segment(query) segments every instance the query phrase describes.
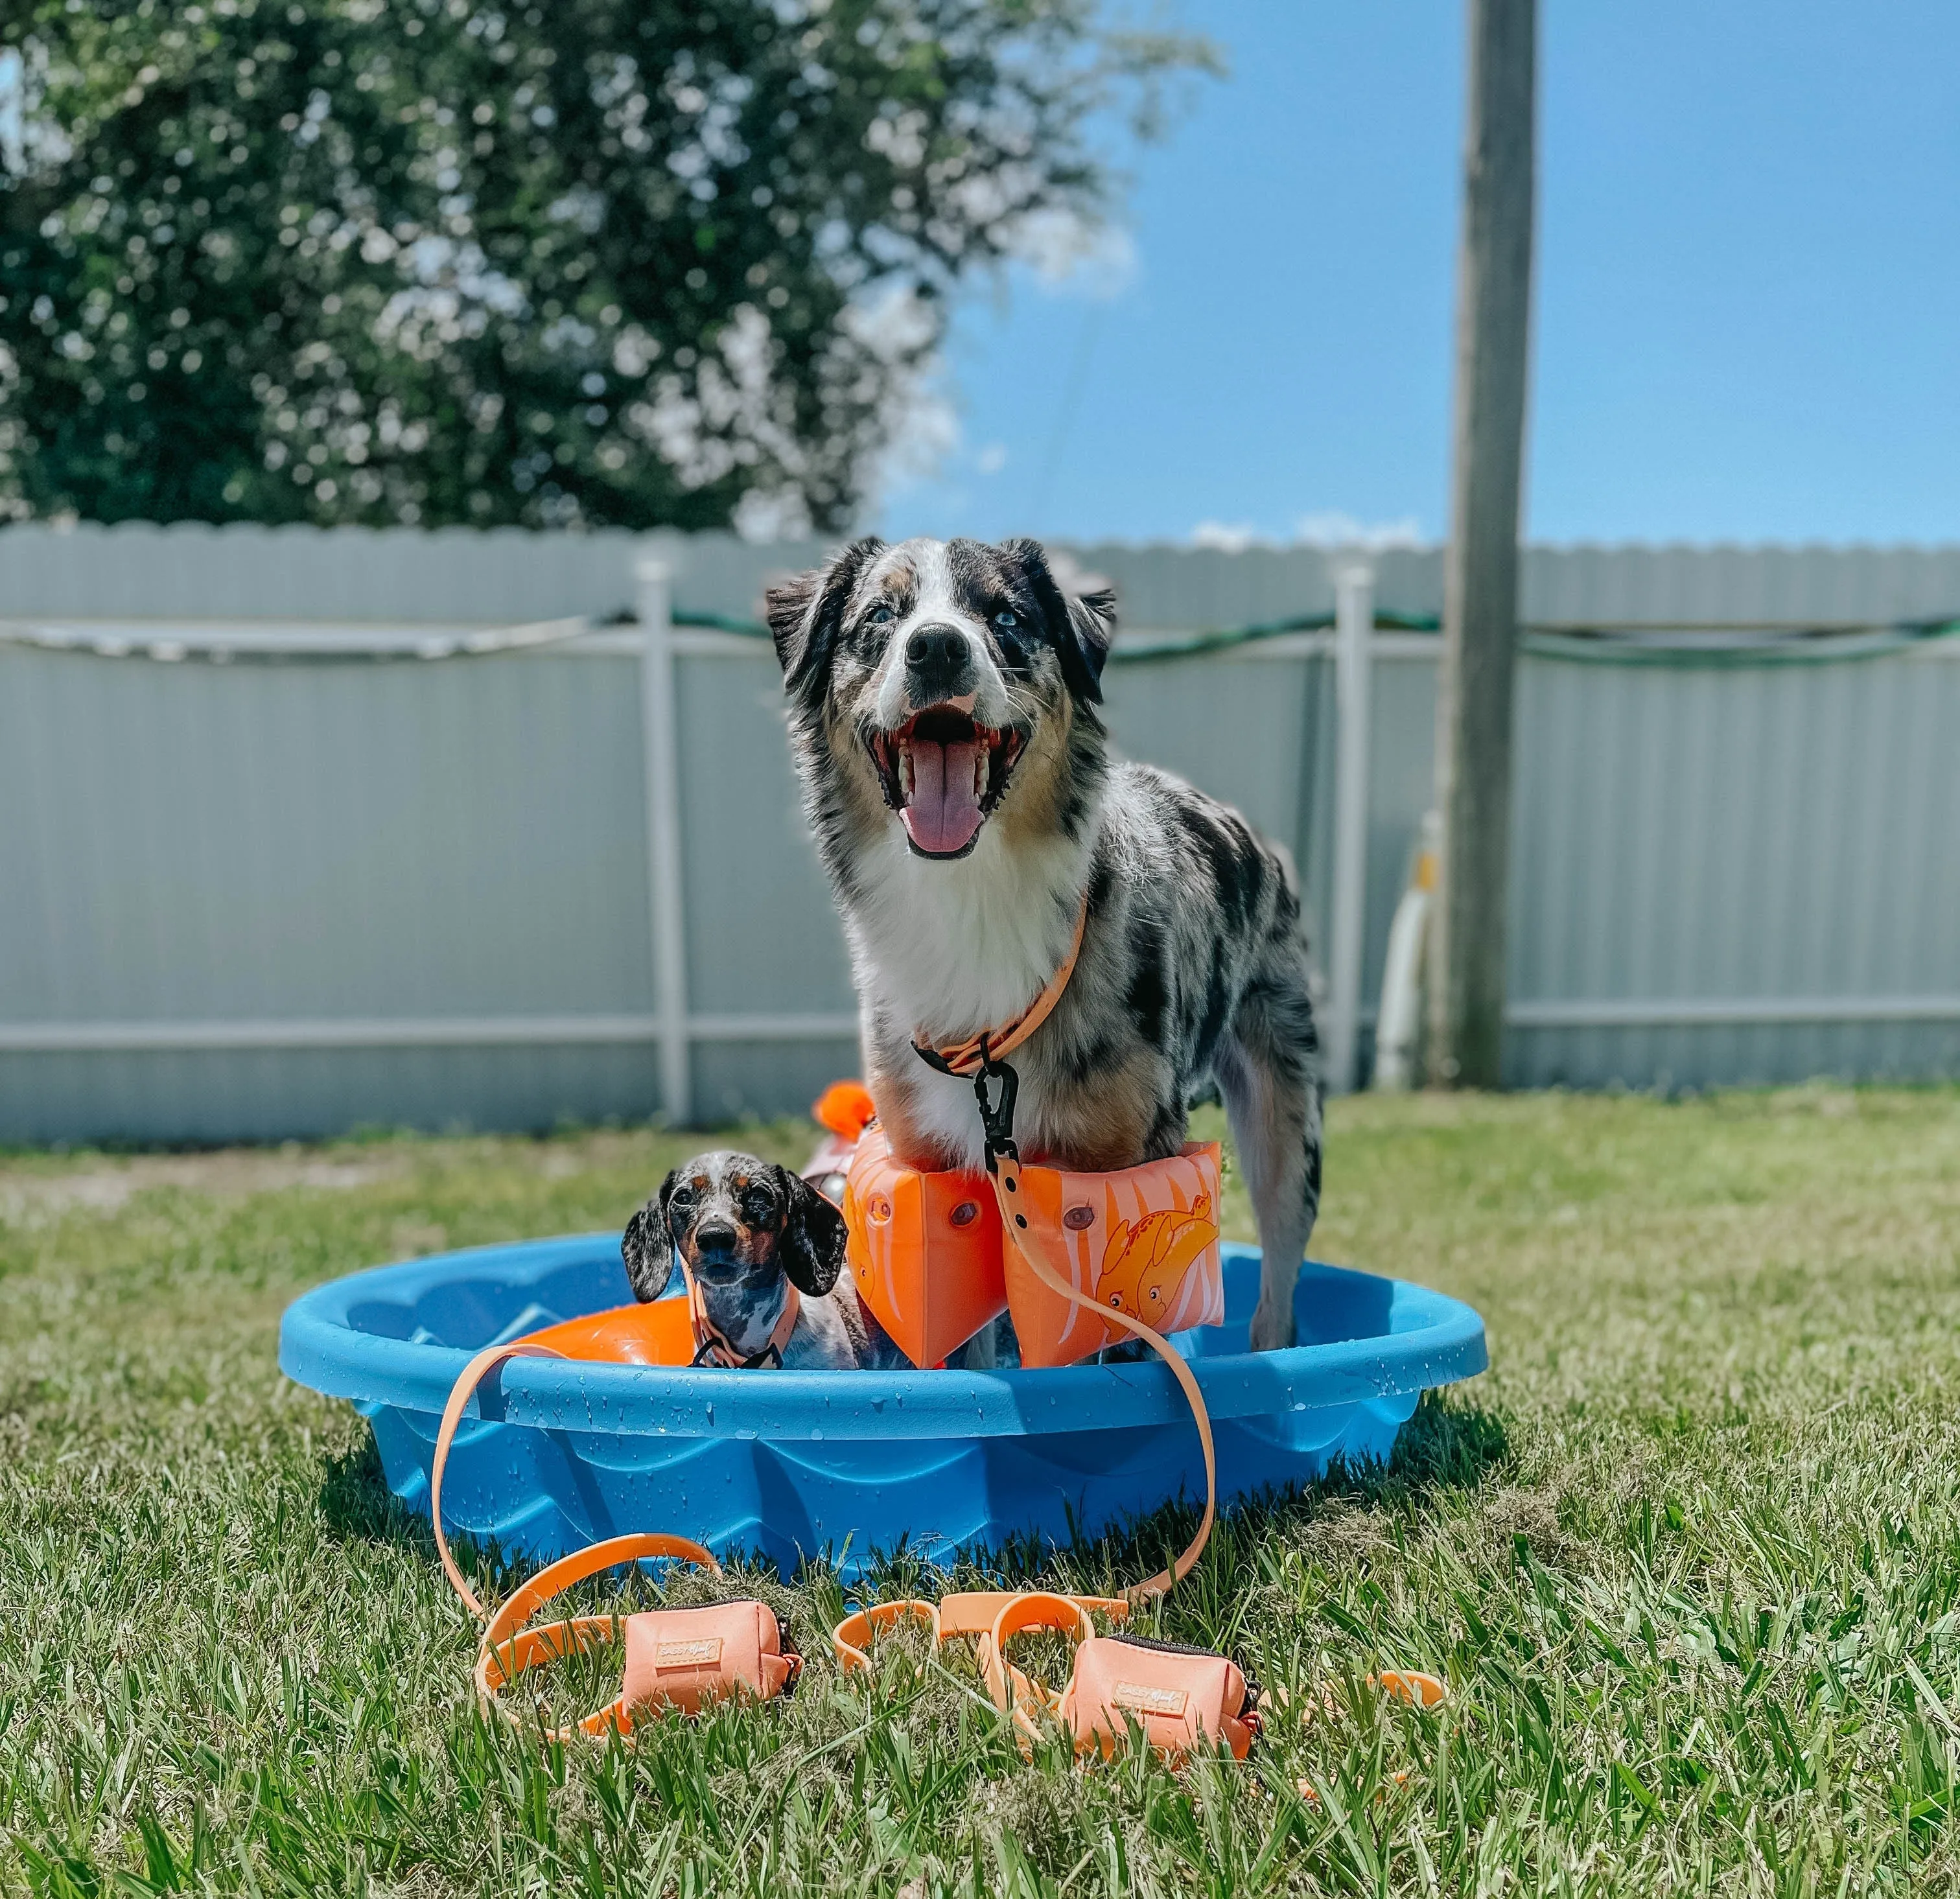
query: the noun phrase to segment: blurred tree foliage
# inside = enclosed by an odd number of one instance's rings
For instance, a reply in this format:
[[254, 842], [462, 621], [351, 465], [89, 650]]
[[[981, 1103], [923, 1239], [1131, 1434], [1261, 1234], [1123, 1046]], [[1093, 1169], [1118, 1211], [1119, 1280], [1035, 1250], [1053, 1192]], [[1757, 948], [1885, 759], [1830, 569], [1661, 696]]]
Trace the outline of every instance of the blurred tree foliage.
[[1147, 134], [1165, 75], [1210, 62], [1203, 46], [1172, 35], [1109, 29], [1088, 0], [17, 0], [8, 46], [0, 217], [0, 512], [119, 518], [557, 524], [841, 526], [943, 333], [947, 294], [963, 278], [1030, 246], [1093, 228], [1110, 187], [1088, 126], [1119, 103]]

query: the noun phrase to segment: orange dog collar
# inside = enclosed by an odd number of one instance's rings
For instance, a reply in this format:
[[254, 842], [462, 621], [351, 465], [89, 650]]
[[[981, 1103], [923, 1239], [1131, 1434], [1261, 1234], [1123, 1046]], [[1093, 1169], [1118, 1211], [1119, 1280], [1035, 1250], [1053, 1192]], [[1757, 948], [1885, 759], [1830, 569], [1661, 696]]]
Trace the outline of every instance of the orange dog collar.
[[988, 1064], [999, 1061], [1025, 1042], [1048, 1018], [1064, 993], [1077, 963], [1086, 928], [1088, 905], [1086, 892], [1066, 954], [1057, 970], [1037, 997], [1018, 1016], [955, 1043], [934, 1042], [915, 1035], [914, 1049], [930, 1065], [957, 1078], [970, 1079]]
[[797, 1287], [785, 1276], [784, 1309], [765, 1345], [754, 1354], [744, 1354], [714, 1326], [708, 1314], [703, 1295], [690, 1269], [676, 1252], [686, 1289], [689, 1318], [696, 1345], [692, 1366], [739, 1369], [781, 1369], [783, 1361], [782, 1354], [800, 1315], [800, 1296]]

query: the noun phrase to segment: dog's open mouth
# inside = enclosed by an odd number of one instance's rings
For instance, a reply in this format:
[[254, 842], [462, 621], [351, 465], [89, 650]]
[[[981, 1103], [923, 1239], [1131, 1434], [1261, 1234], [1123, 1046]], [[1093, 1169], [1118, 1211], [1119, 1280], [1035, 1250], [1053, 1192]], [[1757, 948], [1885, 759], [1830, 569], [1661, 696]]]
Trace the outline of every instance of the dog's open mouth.
[[896, 731], [872, 733], [867, 741], [889, 806], [900, 815], [912, 848], [918, 854], [936, 858], [958, 858], [972, 848], [984, 822], [1002, 797], [1025, 742], [1019, 733], [979, 726], [967, 712], [943, 705], [920, 712]]

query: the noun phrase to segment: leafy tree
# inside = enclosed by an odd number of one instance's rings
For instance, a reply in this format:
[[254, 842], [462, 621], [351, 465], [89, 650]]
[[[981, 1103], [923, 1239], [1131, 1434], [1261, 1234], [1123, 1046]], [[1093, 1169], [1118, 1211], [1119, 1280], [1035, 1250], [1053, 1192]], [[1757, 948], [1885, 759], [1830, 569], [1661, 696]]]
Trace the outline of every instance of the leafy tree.
[[1118, 103], [1147, 134], [1163, 77], [1210, 59], [1195, 42], [1106, 27], [1088, 0], [17, 0], [0, 187], [0, 511], [123, 518], [557, 524], [844, 523], [943, 329], [947, 293], [1061, 223], [1086, 230], [1106, 211], [1111, 182], [1091, 127]]

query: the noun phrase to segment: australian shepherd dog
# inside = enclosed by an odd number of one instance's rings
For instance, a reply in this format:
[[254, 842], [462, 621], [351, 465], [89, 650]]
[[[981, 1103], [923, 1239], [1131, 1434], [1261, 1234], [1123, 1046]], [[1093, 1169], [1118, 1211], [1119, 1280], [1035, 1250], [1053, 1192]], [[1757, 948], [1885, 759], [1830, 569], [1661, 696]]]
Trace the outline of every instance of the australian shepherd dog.
[[896, 1153], [921, 1169], [978, 1169], [985, 1156], [973, 1086], [929, 1067], [914, 1045], [973, 1036], [1023, 1015], [1062, 965], [1080, 924], [1079, 959], [1058, 1004], [1011, 1058], [1020, 1077], [1015, 1131], [1023, 1156], [1074, 1170], [1115, 1170], [1178, 1153], [1192, 1104], [1214, 1086], [1225, 1102], [1265, 1261], [1251, 1343], [1265, 1350], [1293, 1343], [1293, 1285], [1318, 1208], [1322, 1115], [1306, 952], [1290, 867], [1236, 812], [1157, 768], [1112, 759], [1097, 708], [1114, 619], [1107, 593], [1064, 593], [1037, 542], [863, 539], [768, 596], [768, 615], [785, 679], [793, 749], [817, 845], [842, 911], [854, 964], [868, 1083]]

